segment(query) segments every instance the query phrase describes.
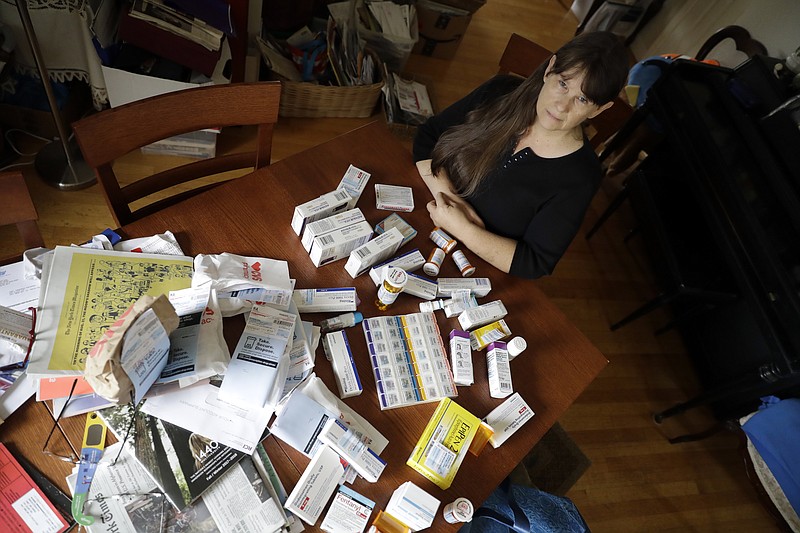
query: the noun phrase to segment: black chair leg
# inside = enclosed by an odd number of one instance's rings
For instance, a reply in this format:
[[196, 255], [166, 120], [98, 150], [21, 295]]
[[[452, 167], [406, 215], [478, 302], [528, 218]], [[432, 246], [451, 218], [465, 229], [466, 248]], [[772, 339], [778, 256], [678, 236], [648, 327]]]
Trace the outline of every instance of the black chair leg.
[[662, 306], [667, 304], [677, 296], [677, 293], [667, 294], [662, 293], [634, 311], [621, 320], [609, 326], [612, 332], [631, 322]]
[[592, 227], [586, 234], [585, 238], [588, 240], [597, 232], [602, 225], [621, 205], [629, 195], [627, 186], [623, 185], [623, 187], [604, 211]]

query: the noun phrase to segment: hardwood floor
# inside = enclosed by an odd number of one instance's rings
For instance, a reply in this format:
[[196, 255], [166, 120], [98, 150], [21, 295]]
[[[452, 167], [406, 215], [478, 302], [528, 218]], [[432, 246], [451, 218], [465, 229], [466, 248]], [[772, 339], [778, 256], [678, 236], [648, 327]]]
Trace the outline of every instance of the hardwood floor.
[[[739, 455], [737, 436], [723, 432], [700, 442], [670, 445], [665, 437], [705, 428], [710, 418], [702, 412], [670, 420], [660, 426], [653, 423], [650, 414], [696, 394], [698, 386], [680, 338], [674, 331], [655, 337], [652, 333], [667, 317], [658, 311], [614, 333], [607, 326], [655, 293], [647, 263], [634, 238], [629, 248], [621, 242], [629, 214], [622, 210], [589, 242], [579, 234], [553, 275], [537, 283], [610, 360], [610, 364], [560, 421], [593, 463], [569, 494], [593, 531], [609, 533], [663, 531], [732, 532], [779, 531], [758, 502]], [[573, 35], [577, 21], [558, 0], [490, 0], [474, 17], [454, 60], [447, 61], [411, 55], [405, 70], [433, 79], [434, 100], [441, 109], [498, 71], [497, 63], [510, 34], [515, 31], [553, 50]], [[80, 191], [62, 192], [43, 184], [30, 168], [25, 173], [40, 215], [40, 225], [48, 246], [81, 241], [114, 223], [96, 186]], [[281, 119], [275, 132], [274, 157], [279, 159], [366, 123], [368, 119]], [[584, 232], [607, 204], [614, 184], [604, 184], [586, 217]], [[225, 132], [218, 148], [225, 151], [249, 142], [248, 132]], [[170, 158], [133, 156], [123, 162], [134, 172], [138, 166], [168, 165]], [[0, 234], [0, 249], [17, 247], [10, 232]]]

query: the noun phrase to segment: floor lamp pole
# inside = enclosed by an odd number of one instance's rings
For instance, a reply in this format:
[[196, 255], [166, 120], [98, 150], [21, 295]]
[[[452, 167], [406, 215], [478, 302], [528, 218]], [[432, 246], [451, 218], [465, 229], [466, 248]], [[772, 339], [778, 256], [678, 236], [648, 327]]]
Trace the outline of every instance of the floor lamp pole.
[[44, 181], [63, 190], [78, 189], [92, 185], [96, 180], [93, 170], [85, 162], [75, 144], [71, 143], [69, 134], [59, 110], [51, 85], [46, 65], [43, 59], [28, 11], [27, 0], [16, 0], [17, 9], [40, 75], [58, 134], [60, 143], [53, 141], [41, 149], [35, 158], [35, 168]]

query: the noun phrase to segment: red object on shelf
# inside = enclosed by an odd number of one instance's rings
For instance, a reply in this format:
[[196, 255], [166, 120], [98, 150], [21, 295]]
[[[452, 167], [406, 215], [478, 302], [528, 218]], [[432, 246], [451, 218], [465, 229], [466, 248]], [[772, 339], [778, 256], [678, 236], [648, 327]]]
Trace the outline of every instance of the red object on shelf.
[[126, 11], [121, 18], [118, 32], [121, 39], [152, 53], [197, 71], [207, 76], [211, 76], [220, 58], [220, 51], [211, 51], [201, 45], [162, 29], [145, 21], [132, 17]]

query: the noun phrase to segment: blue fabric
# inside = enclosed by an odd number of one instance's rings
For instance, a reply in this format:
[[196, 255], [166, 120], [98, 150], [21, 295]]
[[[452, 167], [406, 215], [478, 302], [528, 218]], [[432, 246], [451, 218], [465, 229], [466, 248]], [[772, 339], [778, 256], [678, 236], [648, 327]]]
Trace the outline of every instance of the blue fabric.
[[758, 412], [745, 423], [742, 428], [763, 459], [782, 489], [793, 509], [800, 515], [800, 399], [793, 398], [781, 400], [775, 397], [762, 398], [763, 403]]
[[[579, 512], [571, 500], [544, 492], [532, 487], [517, 485], [511, 485], [511, 499], [502, 486], [497, 488], [481, 506], [495, 511], [513, 523], [514, 518], [513, 503], [515, 502], [524, 513], [531, 525], [523, 531], [534, 533], [584, 533], [590, 531]], [[516, 530], [485, 517], [481, 516], [475, 518], [460, 529], [458, 533], [508, 533]]]
[[[663, 67], [672, 62], [672, 59], [659, 56], [651, 56], [635, 64], [629, 71], [628, 84], [640, 86], [635, 107], [641, 107], [645, 102], [649, 91], [652, 86], [659, 78], [663, 71]], [[663, 128], [658, 120], [650, 112], [645, 120], [650, 128], [657, 133], [663, 133]]]

